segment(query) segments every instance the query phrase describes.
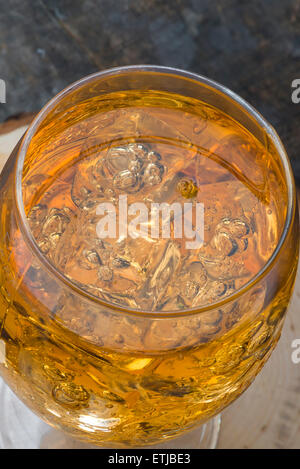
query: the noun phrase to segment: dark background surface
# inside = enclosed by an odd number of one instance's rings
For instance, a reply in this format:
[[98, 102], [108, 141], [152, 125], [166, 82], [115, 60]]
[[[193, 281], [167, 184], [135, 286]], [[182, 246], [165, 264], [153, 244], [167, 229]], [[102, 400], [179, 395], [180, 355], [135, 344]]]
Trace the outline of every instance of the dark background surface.
[[218, 81], [235, 91], [257, 108], [275, 127], [282, 139], [292, 160], [296, 176], [300, 183], [300, 104], [293, 104], [291, 100], [291, 81], [300, 77], [300, 0], [94, 0], [0, 0], [0, 77], [7, 83], [7, 104], [0, 104], [0, 121], [20, 112], [38, 110], [54, 95], [68, 84], [90, 73], [114, 66], [132, 64], [157, 64], [177, 67], [200, 73]]

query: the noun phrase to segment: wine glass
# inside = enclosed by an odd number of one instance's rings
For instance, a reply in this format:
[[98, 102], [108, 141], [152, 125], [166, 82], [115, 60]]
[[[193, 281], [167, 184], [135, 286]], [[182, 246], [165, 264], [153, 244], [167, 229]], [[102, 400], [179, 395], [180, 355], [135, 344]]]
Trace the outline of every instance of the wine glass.
[[[1, 425], [3, 444], [11, 448], [23, 444], [37, 447], [44, 444], [48, 427], [28, 411], [27, 407], [45, 422], [84, 443], [105, 447], [176, 446], [215, 447], [219, 428], [219, 413], [247, 388], [268, 359], [279, 339], [286, 311], [292, 292], [298, 261], [298, 217], [293, 176], [287, 155], [274, 129], [245, 101], [226, 88], [204, 77], [180, 70], [154, 66], [133, 66], [112, 69], [89, 76], [68, 87], [47, 104], [37, 116], [11, 155], [1, 175], [0, 211], [1, 215], [0, 250], [0, 374], [10, 388], [26, 406], [19, 402], [7, 388], [2, 386]], [[87, 279], [93, 269], [92, 249], [86, 262], [70, 275], [61, 269], [82, 234], [74, 229], [66, 250], [62, 249], [61, 236], [70, 225], [71, 210], [65, 195], [67, 189], [73, 198], [77, 190], [73, 168], [102, 151], [114, 139], [157, 158], [151, 148], [153, 137], [156, 145], [181, 139], [183, 155], [199, 151], [200, 130], [190, 123], [185, 133], [176, 133], [170, 123], [160, 117], [141, 121], [144, 134], [135, 130], [138, 111], [142, 106], [182, 110], [182, 119], [196, 119], [199, 111], [202, 124], [206, 119], [219, 127], [226, 137], [214, 151], [200, 147], [207, 161], [213, 161], [214, 171], [199, 174], [207, 178], [229, 171], [227, 162], [230, 154], [231, 200], [223, 191], [225, 186], [207, 182], [207, 186], [192, 186], [191, 194], [210, 195], [218, 206], [236, 204], [236, 197], [248, 203], [238, 190], [234, 192], [233, 175], [255, 198], [251, 217], [221, 215], [214, 239], [214, 248], [223, 256], [208, 258], [201, 250], [191, 269], [171, 277], [179, 250], [167, 241], [159, 255], [159, 267], [149, 273], [151, 286], [137, 304], [119, 292], [106, 290], [97, 295], [91, 282], [75, 275], [85, 267]], [[203, 303], [180, 303], [178, 291], [192, 271], [194, 283], [189, 282], [189, 294], [199, 296], [199, 281], [204, 281], [201, 292]], [[243, 252], [252, 276], [245, 282], [236, 270], [235, 252]], [[227, 126], [219, 115], [226, 115], [249, 142], [256, 142], [255, 151]], [[91, 204], [83, 207], [82, 218], [75, 218], [84, 229]], [[99, 248], [104, 257], [115, 248], [100, 241]], [[176, 306], [171, 293], [165, 304], [158, 291], [176, 292]], [[56, 178], [56, 206], [51, 202], [54, 191], [50, 183], [55, 172]], [[112, 274], [101, 260], [101, 281]], [[141, 256], [142, 245], [132, 242], [129, 248]], [[130, 127], [112, 128], [121, 117]], [[221, 277], [216, 274], [216, 262], [224, 270]], [[227, 254], [222, 251], [229, 239], [232, 245]], [[46, 194], [49, 205], [40, 202], [41, 194]], [[118, 260], [115, 268], [124, 268], [129, 266]], [[190, 113], [184, 109], [192, 102], [195, 109]], [[169, 181], [173, 176], [172, 165], [167, 169]], [[80, 166], [79, 177], [85, 177], [84, 166]], [[255, 255], [265, 261], [258, 266]], [[43, 233], [44, 239], [37, 239], [37, 233]], [[134, 201], [138, 193], [129, 192]], [[116, 191], [124, 183], [118, 180]], [[53, 258], [47, 256], [53, 246]], [[216, 238], [222, 247], [217, 250]], [[184, 191], [190, 182], [185, 180]]]

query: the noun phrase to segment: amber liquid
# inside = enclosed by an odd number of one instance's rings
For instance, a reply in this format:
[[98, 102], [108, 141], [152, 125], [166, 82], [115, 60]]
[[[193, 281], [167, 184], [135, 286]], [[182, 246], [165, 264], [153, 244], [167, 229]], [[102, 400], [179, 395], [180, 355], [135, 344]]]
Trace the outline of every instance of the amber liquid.
[[[54, 267], [78, 288], [99, 299], [121, 308], [114, 321], [85, 307], [70, 294], [61, 295], [55, 305], [56, 287], [46, 280], [41, 264], [29, 261], [23, 253], [20, 232], [13, 233], [20, 249], [11, 249], [10, 265], [23, 279], [16, 285], [17, 295], [2, 312], [1, 340], [5, 348], [0, 368], [13, 389], [22, 383], [24, 401], [51, 423], [97, 444], [142, 445], [172, 437], [210, 418], [235, 399], [251, 382], [267, 359], [278, 340], [293, 281], [292, 275], [283, 293], [270, 299], [268, 284], [259, 283], [243, 297], [228, 305], [183, 319], [143, 319], [143, 323], [123, 313], [122, 308], [161, 313], [187, 310], [218, 302], [235, 293], [256, 275], [272, 255], [282, 231], [286, 210], [286, 196], [282, 175], [271, 151], [229, 116], [201, 102], [171, 94], [147, 91], [115, 93], [105, 98], [95, 98], [71, 110], [68, 117], [46, 125], [33, 141], [24, 168], [23, 186], [25, 207], [31, 231], [42, 253]], [[204, 203], [204, 244], [198, 249], [186, 250], [186, 239], [174, 238], [174, 220], [171, 216], [170, 239], [146, 237], [138, 238], [98, 239], [96, 228], [99, 218], [96, 207], [103, 201], [114, 204], [118, 218], [118, 197], [127, 194], [128, 203], [141, 202], [150, 207], [151, 203]], [[54, 298], [51, 319], [38, 320], [37, 306], [45, 296]], [[3, 272], [3, 305], [7, 300], [11, 273], [10, 269]], [[22, 282], [26, 284], [27, 296], [17, 291]], [[43, 136], [45, 132], [52, 133], [52, 140]]]

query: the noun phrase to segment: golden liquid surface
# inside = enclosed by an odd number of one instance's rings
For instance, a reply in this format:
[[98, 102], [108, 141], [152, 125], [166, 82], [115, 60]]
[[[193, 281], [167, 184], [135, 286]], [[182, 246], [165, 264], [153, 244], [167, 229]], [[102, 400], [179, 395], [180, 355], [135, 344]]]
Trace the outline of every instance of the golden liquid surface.
[[[24, 189], [30, 202], [28, 218], [32, 232], [41, 250], [62, 273], [82, 288], [102, 299], [133, 308], [151, 311], [170, 311], [186, 309], [215, 302], [232, 293], [250, 280], [266, 263], [277, 245], [285, 213], [280, 213], [276, 201], [278, 194], [270, 192], [270, 182], [275, 175], [270, 156], [262, 145], [228, 116], [205, 105], [182, 110], [183, 103], [175, 101], [176, 108], [162, 107], [163, 98], [158, 108], [143, 100], [143, 94], [134, 97], [141, 105], [130, 106], [130, 92], [127, 107], [93, 115], [69, 127], [60, 137], [68, 142], [61, 145], [45, 145], [40, 155], [44, 160], [50, 161], [59, 156], [49, 175], [40, 185], [38, 191], [31, 192], [31, 180], [37, 176], [32, 168], [24, 183]], [[109, 203], [116, 212], [116, 224], [125, 222], [119, 198], [125, 195], [127, 205], [143, 203], [147, 211], [147, 218], [140, 221], [130, 234], [117, 226], [113, 236], [101, 239], [95, 229], [101, 217], [96, 211], [100, 204]], [[165, 204], [171, 208], [176, 204], [183, 208], [188, 203], [192, 213], [192, 228], [196, 230], [195, 209], [197, 204], [203, 204], [204, 244], [201, 248], [188, 248], [181, 214], [158, 212], [158, 237], [152, 235], [153, 217], [150, 212], [155, 204]], [[128, 224], [141, 211], [137, 209], [136, 214], [126, 214]], [[181, 231], [176, 238], [175, 231], [179, 224]], [[170, 232], [162, 233], [167, 223]]]
[[[170, 94], [147, 91], [115, 93], [105, 98], [95, 98], [71, 108], [67, 115], [53, 115], [33, 139], [24, 166], [23, 192], [25, 208], [32, 233], [42, 252], [57, 269], [82, 289], [99, 298], [122, 306], [149, 311], [176, 311], [214, 303], [237, 291], [257, 274], [273, 253], [282, 231], [286, 210], [286, 195], [282, 175], [273, 153], [227, 115], [198, 101]], [[1, 342], [5, 345], [5, 354], [0, 360], [0, 371], [25, 402], [47, 421], [96, 444], [141, 445], [172, 437], [210, 418], [235, 399], [252, 381], [269, 356], [279, 337], [284, 314], [294, 279], [292, 273], [283, 290], [272, 295], [268, 283], [260, 283], [242, 297], [224, 307], [191, 316], [165, 319], [129, 316], [121, 312], [113, 314], [98, 312], [67, 292], [57, 294], [57, 286], [44, 273], [45, 267], [24, 254], [22, 236], [18, 229], [10, 233], [12, 248], [3, 247], [9, 254], [9, 267], [2, 272]], [[99, 218], [95, 208], [103, 201], [113, 203], [118, 214], [118, 197], [127, 194], [128, 203], [143, 202], [148, 207], [153, 203], [204, 203], [204, 244], [200, 249], [186, 250], [186, 239], [136, 238], [98, 240], [96, 229]], [[3, 218], [7, 233], [10, 207], [5, 207]], [[47, 302], [49, 312], [45, 313], [40, 305]], [[171, 235], [175, 223], [171, 217]]]

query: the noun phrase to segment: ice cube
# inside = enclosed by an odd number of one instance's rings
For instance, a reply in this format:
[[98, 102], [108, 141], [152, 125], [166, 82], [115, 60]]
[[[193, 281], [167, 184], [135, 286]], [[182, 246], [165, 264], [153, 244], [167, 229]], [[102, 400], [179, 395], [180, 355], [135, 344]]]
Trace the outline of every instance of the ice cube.
[[146, 303], [150, 303], [153, 307], [160, 302], [168, 287], [171, 286], [172, 280], [180, 264], [181, 258], [180, 250], [175, 242], [168, 240], [164, 240], [165, 242], [161, 242], [154, 246], [149, 258], [150, 271], [147, 272], [147, 279], [137, 295], [140, 302], [145, 298]]

